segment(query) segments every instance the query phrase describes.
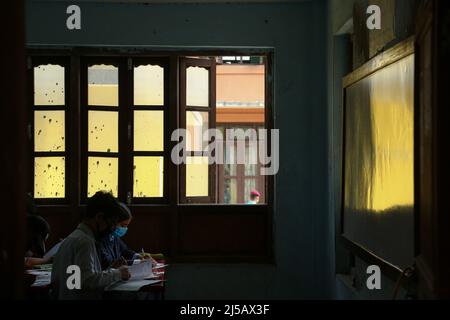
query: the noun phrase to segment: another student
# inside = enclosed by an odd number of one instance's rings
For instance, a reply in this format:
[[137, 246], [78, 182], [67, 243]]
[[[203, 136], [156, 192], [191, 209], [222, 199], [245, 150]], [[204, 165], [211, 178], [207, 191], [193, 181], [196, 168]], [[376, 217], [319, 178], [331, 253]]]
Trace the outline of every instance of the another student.
[[40, 216], [34, 215], [27, 215], [27, 237], [25, 257], [25, 268], [31, 268], [37, 265], [46, 264], [50, 262], [52, 258], [43, 258], [45, 251], [45, 242], [48, 238], [50, 230], [50, 227], [46, 220]]
[[101, 239], [98, 244], [98, 252], [102, 267], [103, 270], [110, 268], [116, 268], [126, 264], [131, 265], [135, 259], [152, 258], [148, 256], [143, 256], [128, 248], [121, 238], [127, 233], [129, 225], [132, 219], [132, 215], [128, 207], [124, 203], [120, 203], [121, 215], [115, 231]]
[[252, 192], [251, 190], [250, 196], [250, 200], [246, 203], [249, 204], [255, 205], [259, 203], [260, 199], [260, 193], [258, 191], [254, 190]]
[[[96, 242], [114, 231], [119, 220], [123, 213], [120, 205], [110, 193], [102, 192], [97, 192], [94, 196], [89, 199], [87, 205], [86, 212], [81, 222], [76, 229], [64, 240], [55, 257], [52, 272], [52, 283], [54, 290], [54, 295], [59, 299], [101, 299], [103, 294], [104, 288], [120, 280], [127, 280], [131, 277], [126, 266], [123, 266], [118, 269], [110, 269], [106, 271], [102, 271], [101, 265], [96, 248]], [[69, 289], [67, 285], [68, 277], [73, 275], [67, 272], [69, 266], [75, 266], [79, 267], [80, 273], [80, 289]]]

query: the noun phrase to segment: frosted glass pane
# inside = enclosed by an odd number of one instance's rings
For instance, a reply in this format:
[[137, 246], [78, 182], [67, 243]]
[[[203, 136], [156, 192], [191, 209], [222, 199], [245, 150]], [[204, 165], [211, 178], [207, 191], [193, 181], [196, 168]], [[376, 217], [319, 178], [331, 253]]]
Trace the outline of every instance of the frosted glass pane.
[[118, 106], [119, 91], [118, 90], [118, 68], [111, 65], [95, 65], [88, 68], [88, 105], [97, 106]]
[[35, 111], [34, 116], [34, 136], [35, 152], [61, 152], [65, 151], [65, 111]]
[[134, 68], [134, 105], [164, 105], [164, 70], [161, 66], [145, 65]]
[[208, 129], [208, 112], [186, 111], [186, 128], [188, 132], [187, 143], [187, 151], [203, 151], [206, 147], [208, 145], [208, 141], [203, 141], [203, 135]]
[[34, 68], [34, 105], [65, 105], [65, 82], [64, 67], [57, 65], [41, 65]]
[[236, 179], [225, 179], [224, 182], [224, 203], [227, 204], [236, 204], [238, 203], [237, 194], [237, 183]]
[[208, 190], [208, 181], [209, 177], [208, 170], [208, 157], [187, 157], [186, 162], [186, 197], [200, 197], [209, 195]]
[[134, 151], [164, 151], [164, 111], [134, 111]]
[[133, 196], [136, 197], [163, 197], [163, 157], [134, 157], [134, 162], [133, 181], [134, 179]]
[[186, 102], [187, 106], [200, 106], [209, 107], [209, 73], [208, 69], [200, 67], [188, 67], [186, 71]]
[[89, 111], [88, 118], [88, 144], [90, 152], [118, 152], [118, 113], [113, 111]]
[[34, 163], [35, 168], [34, 185], [34, 198], [65, 198], [65, 157], [36, 157]]
[[111, 192], [116, 198], [118, 193], [118, 158], [94, 157], [88, 157], [88, 197], [92, 196], [98, 191], [104, 191]]

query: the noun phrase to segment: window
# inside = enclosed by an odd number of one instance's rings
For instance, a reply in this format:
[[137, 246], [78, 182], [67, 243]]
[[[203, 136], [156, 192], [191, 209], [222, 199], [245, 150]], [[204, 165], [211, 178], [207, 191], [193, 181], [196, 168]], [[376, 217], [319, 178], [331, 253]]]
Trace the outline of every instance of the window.
[[215, 203], [216, 194], [215, 191], [215, 164], [209, 165], [208, 156], [204, 151], [211, 141], [205, 138], [208, 129], [215, 128], [215, 73], [215, 62], [213, 59], [199, 58], [183, 58], [181, 62], [180, 91], [181, 127], [186, 129], [187, 137], [186, 151], [187, 155], [185, 164], [181, 166], [181, 202], [194, 203]]
[[82, 171], [84, 178], [85, 199], [100, 190], [111, 192], [115, 196], [125, 200], [129, 203], [164, 202], [166, 184], [164, 170], [167, 159], [165, 152], [167, 135], [165, 124], [168, 116], [166, 69], [165, 61], [156, 59], [106, 58], [85, 58], [81, 65], [81, 103], [83, 148]]
[[63, 59], [35, 59], [31, 67], [30, 78], [30, 86], [34, 92], [30, 96], [32, 108], [28, 129], [33, 157], [32, 166], [32, 181], [30, 187], [31, 193], [38, 202], [59, 202], [65, 199], [67, 194], [66, 175], [67, 156], [66, 139], [68, 135], [67, 124], [67, 104], [68, 98], [66, 85], [68, 72], [67, 61]]
[[[44, 55], [45, 51], [35, 49], [31, 57], [30, 81], [33, 85], [30, 93], [30, 137], [32, 156], [30, 162], [33, 172], [30, 190], [40, 205], [40, 213], [53, 211], [76, 213], [88, 198], [100, 190], [109, 191], [120, 200], [126, 202], [141, 222], [135, 226], [137, 235], [145, 233], [155, 252], [162, 252], [179, 257], [196, 255], [207, 256], [228, 255], [262, 257], [270, 255], [270, 228], [272, 178], [260, 174], [262, 166], [258, 161], [259, 143], [264, 141], [258, 130], [271, 128], [270, 113], [267, 102], [266, 56], [245, 56], [244, 63], [228, 64], [222, 56], [190, 56], [181, 54], [155, 55], [122, 55], [119, 51], [105, 56], [101, 50], [91, 55], [73, 51]], [[234, 243], [223, 241], [222, 228], [225, 222], [236, 226]], [[246, 206], [252, 190], [260, 191], [260, 206]], [[184, 161], [179, 164], [172, 162], [175, 148], [178, 144], [185, 145], [181, 157]], [[178, 129], [185, 129], [186, 139], [175, 139], [173, 134]], [[244, 135], [228, 138], [227, 134], [240, 129]], [[211, 129], [217, 129], [219, 136], [211, 135]], [[212, 151], [208, 148], [215, 143], [219, 147]], [[241, 152], [244, 162], [236, 163]], [[233, 210], [228, 205], [237, 206]]]

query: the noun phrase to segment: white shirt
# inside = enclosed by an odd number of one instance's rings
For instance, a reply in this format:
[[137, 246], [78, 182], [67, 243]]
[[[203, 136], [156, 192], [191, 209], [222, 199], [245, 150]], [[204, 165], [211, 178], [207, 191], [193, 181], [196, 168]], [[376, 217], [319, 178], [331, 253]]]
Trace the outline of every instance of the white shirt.
[[[121, 275], [119, 270], [113, 269], [102, 271], [96, 248], [96, 241], [92, 230], [84, 224], [80, 223], [77, 228], [65, 239], [54, 258], [52, 270], [52, 286], [55, 291], [55, 297], [58, 299], [68, 300], [81, 299], [101, 299], [104, 288], [117, 281], [121, 280]], [[69, 265], [75, 265], [79, 266], [81, 273], [81, 288], [77, 289], [69, 290], [66, 283], [67, 279], [71, 274], [66, 272]]]

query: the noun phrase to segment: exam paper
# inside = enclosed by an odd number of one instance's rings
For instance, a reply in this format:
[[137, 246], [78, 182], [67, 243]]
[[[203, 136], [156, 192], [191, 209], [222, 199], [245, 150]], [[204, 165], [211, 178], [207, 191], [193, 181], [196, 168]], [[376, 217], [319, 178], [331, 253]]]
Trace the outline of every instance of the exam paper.
[[133, 265], [128, 267], [128, 270], [131, 276], [130, 279], [132, 280], [143, 279], [151, 277], [153, 275], [152, 270], [152, 264], [151, 260], [144, 260], [140, 263], [134, 264]]
[[120, 281], [113, 284], [104, 289], [106, 290], [104, 291], [137, 291], [143, 287], [149, 285], [161, 282], [161, 280], [145, 280], [139, 279], [141, 280], [136, 280]]

